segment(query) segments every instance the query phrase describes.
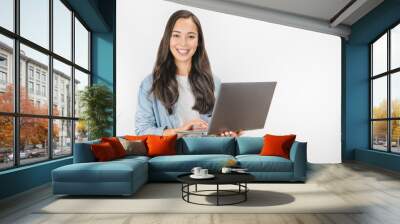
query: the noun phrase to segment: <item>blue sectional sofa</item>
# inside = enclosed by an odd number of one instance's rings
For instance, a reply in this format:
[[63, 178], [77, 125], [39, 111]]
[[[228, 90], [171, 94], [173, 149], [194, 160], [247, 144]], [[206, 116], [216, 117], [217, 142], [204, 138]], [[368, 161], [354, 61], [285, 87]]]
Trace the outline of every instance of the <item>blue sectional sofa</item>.
[[302, 182], [306, 181], [307, 157], [307, 144], [299, 142], [293, 143], [290, 153], [290, 159], [273, 156], [259, 156], [263, 143], [263, 137], [240, 137], [236, 138], [228, 137], [185, 137], [177, 140], [177, 155], [152, 157], [140, 156], [129, 156], [121, 159], [105, 162], [96, 162], [90, 148], [91, 144], [99, 143], [99, 141], [93, 141], [75, 144], [74, 163], [56, 169], [52, 171], [53, 194], [84, 195], [130, 195], [134, 193], [148, 181], [158, 182], [163, 181], [175, 181], [178, 175], [189, 172], [194, 167], [199, 166], [208, 169], [212, 172], [217, 172], [231, 159], [236, 160], [241, 167], [246, 169], [256, 177], [256, 181], [263, 182], [285, 181], [290, 182]]

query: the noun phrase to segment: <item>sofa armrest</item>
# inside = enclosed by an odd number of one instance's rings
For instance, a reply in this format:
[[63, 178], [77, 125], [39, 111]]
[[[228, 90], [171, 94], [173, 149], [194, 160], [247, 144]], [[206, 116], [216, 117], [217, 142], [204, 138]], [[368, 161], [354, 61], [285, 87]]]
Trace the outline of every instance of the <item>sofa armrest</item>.
[[297, 142], [297, 141], [293, 143], [293, 144], [290, 151], [290, 159], [293, 163], [294, 170], [293, 173], [293, 177], [295, 181], [305, 181], [306, 179], [307, 165], [307, 143], [305, 142]]
[[78, 163], [95, 162], [96, 160], [91, 150], [91, 145], [94, 144], [100, 143], [100, 141], [98, 140], [93, 140], [95, 141], [91, 141], [79, 143], [75, 143], [74, 146], [73, 159], [73, 163]]

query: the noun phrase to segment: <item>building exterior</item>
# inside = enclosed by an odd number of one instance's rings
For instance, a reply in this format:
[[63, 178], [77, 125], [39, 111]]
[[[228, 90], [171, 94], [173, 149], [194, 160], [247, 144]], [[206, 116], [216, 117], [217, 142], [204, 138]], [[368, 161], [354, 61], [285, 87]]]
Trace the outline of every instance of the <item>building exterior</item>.
[[[49, 70], [48, 66], [30, 57], [26, 56], [25, 52], [21, 51], [20, 56], [20, 80], [21, 92], [26, 91], [28, 99], [30, 100], [34, 108], [49, 108], [49, 80]], [[71, 75], [66, 74], [63, 72], [53, 68], [53, 115], [63, 117], [72, 117], [72, 96]], [[0, 41], [0, 94], [4, 94], [7, 90], [7, 86], [14, 84], [13, 65], [13, 48], [10, 46]], [[58, 140], [52, 144], [68, 145], [71, 143], [72, 131], [72, 122], [69, 120], [54, 120], [54, 122], [59, 128]], [[78, 106], [76, 108], [76, 117], [79, 117], [80, 111]], [[80, 105], [79, 104], [79, 97], [76, 97], [75, 105]], [[75, 80], [75, 85], [79, 84], [79, 80]], [[21, 105], [21, 113], [25, 113], [23, 108]]]

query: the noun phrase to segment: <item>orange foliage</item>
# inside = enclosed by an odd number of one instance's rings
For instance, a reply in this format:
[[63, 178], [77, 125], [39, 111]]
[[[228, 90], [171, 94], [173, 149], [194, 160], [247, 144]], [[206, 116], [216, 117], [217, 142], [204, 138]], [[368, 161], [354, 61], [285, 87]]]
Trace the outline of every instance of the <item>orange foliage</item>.
[[[20, 148], [23, 149], [25, 145], [34, 144], [46, 144], [48, 137], [48, 118], [43, 118], [21, 117], [20, 120], [20, 140]], [[13, 120], [11, 116], [0, 116], [0, 146], [7, 148], [12, 147], [13, 143]], [[26, 114], [31, 114], [48, 115], [48, 107], [35, 105], [29, 98], [28, 94], [23, 86], [20, 89], [20, 107], [21, 113]], [[5, 112], [13, 112], [14, 101], [13, 92], [13, 86], [9, 84], [5, 93], [0, 93], [0, 111]], [[59, 135], [59, 127], [54, 123], [53, 130], [53, 138], [57, 138]], [[58, 116], [59, 112], [57, 109], [53, 111]]]

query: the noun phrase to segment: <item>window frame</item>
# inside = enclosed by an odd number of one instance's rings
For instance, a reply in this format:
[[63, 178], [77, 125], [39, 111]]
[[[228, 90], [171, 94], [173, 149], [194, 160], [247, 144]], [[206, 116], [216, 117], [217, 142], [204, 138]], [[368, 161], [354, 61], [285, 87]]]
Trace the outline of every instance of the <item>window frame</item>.
[[[392, 121], [400, 120], [400, 117], [392, 117], [392, 101], [391, 97], [392, 87], [391, 83], [392, 75], [396, 75], [396, 73], [400, 72], [400, 67], [395, 68], [391, 69], [391, 32], [395, 27], [400, 26], [400, 20], [393, 24], [368, 44], [369, 50], [369, 99], [370, 97], [369, 106], [369, 150], [384, 152], [398, 155], [400, 152], [392, 152]], [[383, 77], [387, 78], [386, 82], [387, 90], [386, 96], [387, 98], [387, 104], [386, 106], [387, 114], [386, 118], [373, 118], [373, 80]], [[374, 75], [373, 72], [373, 44], [386, 34], [387, 36], [387, 50], [386, 54], [387, 56], [387, 60], [386, 71], [382, 73]], [[387, 126], [386, 151], [374, 148], [374, 143], [373, 122], [376, 121], [387, 121]]]
[[[78, 14], [72, 8], [65, 0], [59, 0], [71, 13], [70, 24], [71, 22], [71, 58], [68, 59], [54, 52], [53, 45], [54, 41], [53, 36], [54, 29], [53, 28], [54, 21], [53, 12], [53, 0], [48, 0], [49, 4], [49, 45], [48, 49], [27, 39], [20, 35], [20, 0], [13, 0], [13, 7], [14, 13], [13, 18], [14, 22], [13, 26], [14, 30], [12, 31], [0, 26], [0, 34], [13, 40], [13, 63], [10, 75], [12, 75], [14, 80], [14, 91], [13, 96], [14, 108], [13, 112], [4, 112], [0, 111], [0, 116], [8, 117], [9, 115], [13, 120], [13, 153], [14, 157], [13, 166], [10, 167], [0, 168], [0, 172], [25, 166], [46, 162], [52, 160], [56, 160], [72, 156], [74, 152], [75, 134], [75, 126], [80, 117], [75, 117], [75, 111], [73, 106], [70, 116], [59, 116], [53, 115], [53, 99], [54, 95], [53, 84], [53, 60], [57, 60], [71, 67], [71, 83], [75, 83], [75, 69], [87, 74], [89, 78], [88, 86], [92, 86], [91, 51], [91, 41], [92, 31]], [[48, 56], [49, 60], [48, 67], [48, 80], [46, 80], [45, 93], [48, 97], [48, 106], [49, 110], [46, 115], [20, 113], [20, 87], [21, 83], [20, 76], [20, 45], [22, 44]], [[20, 118], [43, 118], [47, 119], [48, 125], [47, 147], [48, 153], [47, 158], [36, 162], [21, 164], [20, 157]], [[67, 155], [57, 156], [53, 155], [54, 150], [53, 143], [53, 123], [57, 120], [62, 120], [71, 121], [71, 153]], [[75, 18], [81, 23], [88, 32], [88, 70], [75, 63]], [[26, 83], [30, 80], [35, 84], [42, 83], [41, 75], [43, 71], [39, 72], [39, 80], [36, 80], [36, 68], [33, 71], [33, 80], [28, 71], [26, 75]], [[75, 96], [75, 85], [72, 85], [71, 94]], [[72, 106], [75, 102], [75, 97], [72, 98]], [[27, 63], [27, 72], [31, 67]], [[42, 94], [37, 95], [42, 97]]]

